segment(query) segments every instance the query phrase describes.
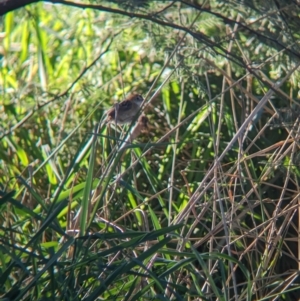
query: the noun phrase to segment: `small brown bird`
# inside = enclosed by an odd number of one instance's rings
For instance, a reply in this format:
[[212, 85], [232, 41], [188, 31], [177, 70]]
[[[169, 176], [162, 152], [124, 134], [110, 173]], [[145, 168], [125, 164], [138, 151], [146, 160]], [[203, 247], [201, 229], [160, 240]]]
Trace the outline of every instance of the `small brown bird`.
[[114, 122], [118, 124], [122, 124], [131, 123], [136, 115], [139, 111], [142, 103], [144, 99], [141, 95], [137, 94], [134, 94], [121, 102], [114, 105], [114, 107], [108, 110], [106, 122], [110, 123]]

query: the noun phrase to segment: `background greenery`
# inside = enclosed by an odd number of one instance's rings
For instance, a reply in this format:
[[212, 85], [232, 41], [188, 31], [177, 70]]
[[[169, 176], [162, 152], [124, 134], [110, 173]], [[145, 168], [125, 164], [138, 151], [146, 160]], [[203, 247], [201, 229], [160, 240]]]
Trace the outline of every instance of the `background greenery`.
[[[186, 1], [129, 1], [94, 1], [54, 4], [46, 2], [36, 3], [6, 14], [1, 21], [0, 68], [0, 182], [1, 186], [0, 211], [0, 295], [3, 300], [296, 300], [300, 296], [299, 274], [299, 141], [299, 47], [300, 9], [296, 1]], [[147, 99], [143, 110], [149, 119], [149, 131], [140, 135], [132, 144], [122, 144], [132, 127], [110, 128], [102, 123], [107, 109], [131, 93], [140, 93]], [[263, 108], [254, 112], [256, 106], [263, 103]], [[96, 135], [95, 128], [100, 122], [100, 128]]]

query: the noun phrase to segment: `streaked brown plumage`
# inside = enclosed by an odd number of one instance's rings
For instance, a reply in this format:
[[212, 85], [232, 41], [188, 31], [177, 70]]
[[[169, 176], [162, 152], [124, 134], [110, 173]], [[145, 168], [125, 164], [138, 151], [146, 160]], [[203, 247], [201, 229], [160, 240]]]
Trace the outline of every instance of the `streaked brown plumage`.
[[108, 123], [112, 123], [114, 122], [118, 124], [122, 124], [131, 123], [136, 115], [139, 111], [142, 103], [144, 99], [143, 98], [142, 96], [138, 94], [134, 94], [126, 99], [119, 103], [114, 105], [114, 107], [108, 110], [106, 122]]

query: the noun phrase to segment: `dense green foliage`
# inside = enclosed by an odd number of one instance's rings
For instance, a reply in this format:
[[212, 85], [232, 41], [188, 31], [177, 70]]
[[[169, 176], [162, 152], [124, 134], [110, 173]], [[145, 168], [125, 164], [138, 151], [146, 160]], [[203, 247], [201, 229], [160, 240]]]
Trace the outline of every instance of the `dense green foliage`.
[[[295, 300], [300, 297], [299, 268], [299, 157], [299, 52], [300, 9], [294, 1], [242, 1], [193, 1], [189, 2], [113, 1], [92, 1], [74, 5], [39, 3], [6, 14], [2, 20], [0, 38], [0, 194], [0, 297], [6, 300]], [[104, 125], [105, 111], [131, 93], [141, 93], [145, 99], [144, 113], [149, 119], [148, 133], [142, 133], [131, 143], [126, 142], [134, 126]]]

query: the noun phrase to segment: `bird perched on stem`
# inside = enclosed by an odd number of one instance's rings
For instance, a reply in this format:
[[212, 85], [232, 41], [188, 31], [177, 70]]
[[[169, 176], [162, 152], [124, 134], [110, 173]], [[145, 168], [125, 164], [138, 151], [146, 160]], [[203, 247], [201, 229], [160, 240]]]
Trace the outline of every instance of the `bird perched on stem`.
[[129, 141], [131, 142], [135, 139], [142, 133], [148, 133], [149, 131], [148, 122], [149, 122], [148, 118], [144, 115], [142, 114], [138, 119], [136, 124], [131, 133], [130, 132]]
[[115, 122], [117, 124], [124, 124], [131, 123], [136, 115], [140, 110], [141, 105], [144, 100], [144, 99], [141, 95], [137, 94], [133, 94], [133, 95], [129, 97], [121, 102], [116, 104], [112, 108], [108, 110], [107, 115], [106, 123], [111, 123]]

